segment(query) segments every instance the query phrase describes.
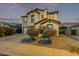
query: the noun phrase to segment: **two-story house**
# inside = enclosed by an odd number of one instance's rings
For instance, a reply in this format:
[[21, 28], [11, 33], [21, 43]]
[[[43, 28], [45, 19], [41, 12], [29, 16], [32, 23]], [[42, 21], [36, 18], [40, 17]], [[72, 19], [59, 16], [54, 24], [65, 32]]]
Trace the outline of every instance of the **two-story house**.
[[22, 16], [22, 29], [23, 33], [26, 33], [27, 32], [27, 28], [30, 26], [35, 26], [37, 28], [45, 26], [48, 27], [55, 29], [57, 32], [56, 36], [57, 35], [59, 35], [59, 25], [60, 23], [58, 17], [58, 11], [50, 12], [49, 13], [47, 9], [42, 10], [44, 9], [40, 9], [36, 8], [37, 9], [33, 9], [30, 11], [24, 16]]

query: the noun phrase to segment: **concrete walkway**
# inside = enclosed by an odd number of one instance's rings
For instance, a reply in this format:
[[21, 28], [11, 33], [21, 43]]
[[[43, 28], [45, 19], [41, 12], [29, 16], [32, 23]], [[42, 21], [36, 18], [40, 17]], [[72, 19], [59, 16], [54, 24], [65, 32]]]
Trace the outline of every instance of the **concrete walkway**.
[[2, 37], [0, 37], [0, 41], [12, 41], [19, 42], [17, 41], [26, 36], [25, 34], [14, 34], [14, 35]]

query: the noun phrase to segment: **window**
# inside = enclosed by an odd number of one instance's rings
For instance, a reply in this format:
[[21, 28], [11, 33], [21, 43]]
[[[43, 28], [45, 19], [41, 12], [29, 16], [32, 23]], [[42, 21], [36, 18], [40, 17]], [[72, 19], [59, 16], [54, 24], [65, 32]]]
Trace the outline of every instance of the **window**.
[[24, 18], [24, 22], [28, 21], [27, 20], [27, 18]]
[[51, 29], [53, 28], [53, 25], [52, 24], [48, 24], [47, 27]]
[[31, 22], [34, 23], [35, 21], [35, 16], [33, 14], [31, 17]]

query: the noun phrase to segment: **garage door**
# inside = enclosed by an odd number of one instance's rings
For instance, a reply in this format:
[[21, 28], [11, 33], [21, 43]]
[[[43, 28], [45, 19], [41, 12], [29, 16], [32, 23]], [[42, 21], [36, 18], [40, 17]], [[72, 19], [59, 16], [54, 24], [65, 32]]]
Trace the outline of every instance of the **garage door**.
[[24, 28], [24, 34], [28, 33], [27, 32], [27, 28]]

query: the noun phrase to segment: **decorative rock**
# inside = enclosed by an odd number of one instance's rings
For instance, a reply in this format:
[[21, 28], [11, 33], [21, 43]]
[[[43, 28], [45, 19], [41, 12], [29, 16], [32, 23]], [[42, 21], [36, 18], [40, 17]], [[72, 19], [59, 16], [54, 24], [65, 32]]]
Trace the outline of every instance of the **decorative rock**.
[[23, 38], [22, 37], [21, 42], [25, 43], [28, 42], [32, 42], [36, 39], [29, 37], [24, 37], [26, 38]]
[[51, 42], [52, 41], [48, 40], [48, 38], [44, 38], [40, 40], [39, 43], [44, 45], [49, 44], [51, 44]]

